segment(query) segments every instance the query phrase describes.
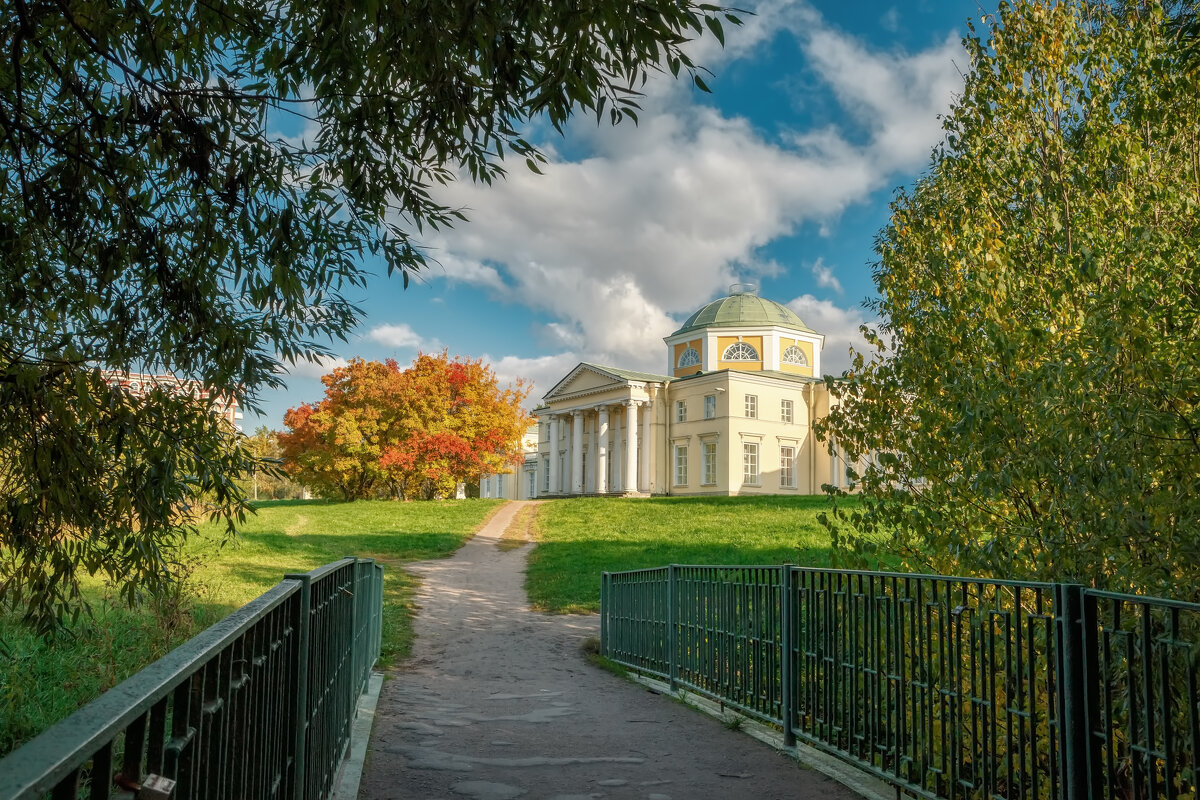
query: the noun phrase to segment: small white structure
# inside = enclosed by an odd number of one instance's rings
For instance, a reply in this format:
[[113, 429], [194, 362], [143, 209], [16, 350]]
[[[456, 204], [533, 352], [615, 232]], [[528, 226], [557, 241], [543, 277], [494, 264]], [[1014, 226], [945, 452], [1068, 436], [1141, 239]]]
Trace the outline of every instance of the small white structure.
[[538, 434], [539, 426], [535, 423], [528, 427], [521, 441], [521, 450], [524, 455], [523, 464], [512, 472], [485, 476], [481, 479], [479, 497], [484, 498], [500, 498], [512, 500], [520, 500], [535, 499], [536, 494]]

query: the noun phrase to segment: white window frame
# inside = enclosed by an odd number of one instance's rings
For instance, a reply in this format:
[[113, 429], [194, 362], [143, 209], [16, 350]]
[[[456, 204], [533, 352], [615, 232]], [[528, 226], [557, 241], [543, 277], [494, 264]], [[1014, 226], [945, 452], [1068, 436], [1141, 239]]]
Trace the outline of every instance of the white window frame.
[[687, 405], [685, 400], [677, 400], [675, 406], [675, 422], [680, 423], [687, 422]]
[[676, 444], [673, 446], [674, 462], [673, 467], [673, 486], [688, 486], [688, 445], [686, 444]]
[[756, 348], [746, 342], [740, 341], [731, 344], [725, 349], [722, 355], [722, 361], [750, 362], [756, 362], [761, 360], [760, 355]]
[[743, 441], [743, 475], [742, 484], [748, 486], [761, 486], [760, 444], [757, 442]]
[[781, 422], [788, 424], [794, 423], [794, 401], [790, 399], [781, 399]]
[[787, 347], [784, 351], [781, 357], [781, 363], [800, 366], [809, 366], [807, 356], [803, 349], [794, 344]]
[[702, 441], [702, 485], [707, 486], [717, 485], [718, 461], [717, 441]]
[[745, 418], [758, 419], [758, 395], [747, 394], [745, 397]]
[[676, 365], [679, 368], [685, 368], [699, 365], [701, 363], [698, 351], [693, 347], [687, 347], [680, 355]]
[[789, 488], [793, 489], [797, 488], [796, 475], [796, 448], [792, 445], [780, 445], [780, 484], [781, 488]]
[[713, 419], [716, 415], [716, 395], [704, 395], [704, 419]]

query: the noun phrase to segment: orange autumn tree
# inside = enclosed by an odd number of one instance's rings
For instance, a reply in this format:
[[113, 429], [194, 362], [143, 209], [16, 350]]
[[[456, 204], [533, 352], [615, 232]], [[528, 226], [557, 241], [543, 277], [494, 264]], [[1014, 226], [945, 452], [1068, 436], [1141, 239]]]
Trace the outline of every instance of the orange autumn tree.
[[491, 368], [479, 360], [453, 358], [443, 351], [439, 356], [420, 354], [411, 367], [401, 371], [395, 361], [369, 362], [359, 358], [323, 377], [327, 397], [315, 406], [307, 404], [289, 410], [284, 420], [291, 432], [280, 436], [288, 471], [296, 478], [326, 495], [352, 500], [385, 494], [403, 499], [451, 496], [459, 482], [477, 482], [483, 474], [505, 471], [520, 461], [519, 442], [529, 420], [521, 405], [529, 391], [521, 380], [514, 387], [502, 388]]
[[379, 463], [397, 496], [429, 498], [452, 495], [458, 483], [477, 483], [483, 475], [507, 471], [522, 461], [519, 442], [530, 420], [521, 406], [529, 391], [524, 381], [503, 389], [493, 371], [481, 360], [450, 358], [444, 350], [439, 356], [421, 354], [403, 374], [401, 414], [398, 420], [397, 435], [383, 451]]
[[373, 496], [381, 483], [380, 454], [391, 438], [397, 415], [395, 397], [401, 374], [395, 361], [378, 362], [353, 359], [347, 366], [336, 368], [321, 379], [326, 388], [325, 398], [316, 405], [303, 404], [286, 412], [284, 422], [290, 432], [279, 434], [285, 468], [292, 477], [322, 495], [349, 501]]

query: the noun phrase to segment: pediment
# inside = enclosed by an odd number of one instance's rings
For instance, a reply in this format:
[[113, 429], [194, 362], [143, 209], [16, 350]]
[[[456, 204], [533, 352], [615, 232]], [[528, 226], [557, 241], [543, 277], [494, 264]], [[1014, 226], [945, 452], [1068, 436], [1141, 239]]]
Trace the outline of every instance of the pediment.
[[561, 397], [598, 392], [628, 386], [630, 382], [626, 379], [590, 364], [579, 364], [544, 396], [544, 401], [548, 402]]

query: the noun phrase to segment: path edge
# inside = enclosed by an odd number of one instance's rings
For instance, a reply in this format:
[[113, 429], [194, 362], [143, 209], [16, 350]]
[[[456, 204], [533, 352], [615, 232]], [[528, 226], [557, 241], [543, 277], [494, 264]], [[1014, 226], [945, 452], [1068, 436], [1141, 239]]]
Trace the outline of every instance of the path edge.
[[681, 689], [674, 690], [665, 682], [629, 671], [626, 676], [629, 680], [642, 685], [654, 692], [675, 699], [692, 708], [723, 722], [740, 719], [739, 729], [752, 737], [797, 760], [805, 767], [813, 769], [836, 781], [867, 800], [895, 800], [897, 795], [894, 787], [855, 768], [832, 756], [799, 742], [794, 746], [784, 746], [782, 733], [747, 717], [736, 713], [696, 693]]
[[332, 795], [332, 800], [357, 800], [366, 755], [378, 701], [383, 681], [383, 674], [377, 670], [371, 672], [367, 690], [359, 699], [353, 724], [347, 754], [341, 765], [337, 782]]

